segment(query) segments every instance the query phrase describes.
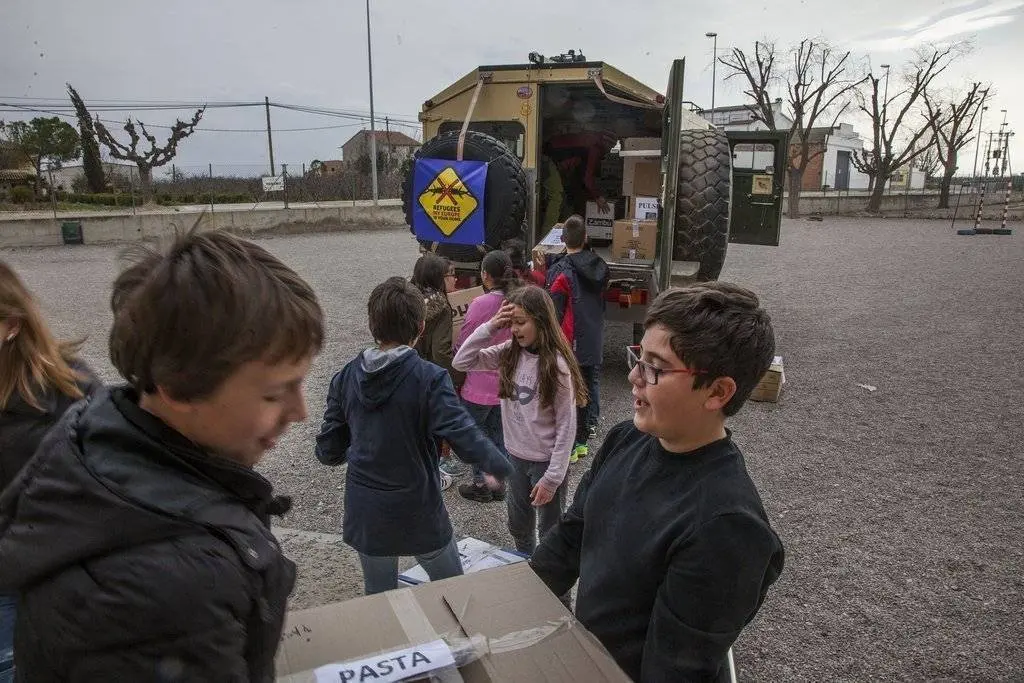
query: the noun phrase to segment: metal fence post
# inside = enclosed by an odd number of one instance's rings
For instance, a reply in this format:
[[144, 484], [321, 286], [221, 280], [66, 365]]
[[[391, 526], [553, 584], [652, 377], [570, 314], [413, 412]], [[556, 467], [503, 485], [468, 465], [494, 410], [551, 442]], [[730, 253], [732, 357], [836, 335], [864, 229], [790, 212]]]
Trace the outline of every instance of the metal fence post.
[[287, 164], [281, 164], [282, 168], [282, 179], [284, 207], [285, 209], [289, 209], [288, 196], [288, 183]]

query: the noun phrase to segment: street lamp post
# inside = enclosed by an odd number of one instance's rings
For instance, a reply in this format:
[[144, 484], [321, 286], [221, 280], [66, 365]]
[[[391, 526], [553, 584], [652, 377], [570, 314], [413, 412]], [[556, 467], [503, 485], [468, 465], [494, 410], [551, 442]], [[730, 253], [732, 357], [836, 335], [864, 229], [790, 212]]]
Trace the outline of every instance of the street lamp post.
[[717, 53], [717, 32], [706, 32], [706, 37], [713, 39], [713, 58], [712, 63], [713, 69], [711, 98], [711, 109], [712, 115], [714, 115], [715, 107], [716, 81]]
[[888, 92], [889, 78], [891, 66], [890, 64], [882, 64], [881, 68], [885, 69], [885, 81], [882, 111], [882, 122], [884, 123], [886, 117], [888, 100]]
[[982, 129], [983, 116], [988, 107], [984, 105], [984, 101], [987, 96], [988, 92], [986, 91], [982, 98], [982, 106], [979, 115], [979, 120], [976, 147], [976, 151], [972, 173], [972, 180], [977, 177], [977, 169], [981, 143]]
[[372, 197], [374, 206], [378, 206], [378, 190], [376, 136], [374, 111], [372, 57], [370, 22], [370, 5], [369, 0], [366, 0], [367, 43], [368, 57], [369, 92], [370, 108], [370, 148], [372, 183]]

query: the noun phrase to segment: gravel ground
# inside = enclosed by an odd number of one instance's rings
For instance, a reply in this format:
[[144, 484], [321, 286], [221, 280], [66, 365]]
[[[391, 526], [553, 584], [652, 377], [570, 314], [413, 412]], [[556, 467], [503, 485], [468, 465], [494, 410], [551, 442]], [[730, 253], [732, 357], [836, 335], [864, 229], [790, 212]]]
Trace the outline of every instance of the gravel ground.
[[[781, 248], [731, 247], [722, 277], [755, 288], [772, 314], [788, 380], [780, 404], [749, 404], [730, 422], [773, 523], [788, 548], [786, 571], [735, 648], [741, 679], [762, 681], [1023, 680], [1024, 644], [1022, 473], [1019, 444], [1024, 430], [1024, 373], [1019, 332], [1024, 326], [1021, 235], [958, 237], [943, 222], [828, 218], [823, 222], [787, 221]], [[259, 469], [297, 502], [278, 535], [301, 570], [293, 605], [306, 606], [357, 596], [362, 580], [354, 553], [329, 535], [338, 532], [343, 472], [322, 467], [313, 459], [311, 448], [330, 375], [370, 340], [364, 324], [368, 288], [388, 275], [410, 273], [416, 247], [406, 231], [379, 231], [266, 239], [263, 243], [312, 282], [329, 317], [329, 343], [307, 379], [311, 420], [294, 428]], [[115, 379], [105, 353], [108, 290], [115, 271], [116, 248], [90, 246], [1, 252], [36, 290], [54, 327], [64, 336], [88, 336], [85, 355], [106, 379]], [[628, 341], [629, 329], [614, 326], [608, 335], [600, 433], [631, 414], [622, 348]], [[508, 544], [502, 505], [466, 504], [451, 490], [446, 497], [458, 533]], [[586, 467], [585, 462], [572, 471], [573, 486]]]

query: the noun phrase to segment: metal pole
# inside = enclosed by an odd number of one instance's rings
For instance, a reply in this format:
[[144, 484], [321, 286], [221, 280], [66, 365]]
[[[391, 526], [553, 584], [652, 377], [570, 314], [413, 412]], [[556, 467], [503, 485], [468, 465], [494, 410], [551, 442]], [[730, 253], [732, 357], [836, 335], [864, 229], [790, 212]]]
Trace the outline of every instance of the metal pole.
[[376, 150], [376, 136], [374, 110], [373, 85], [372, 54], [370, 20], [370, 5], [369, 0], [366, 0], [367, 45], [368, 57], [369, 96], [370, 100], [370, 129], [371, 133], [370, 140], [371, 171], [372, 177], [372, 197], [374, 206], [378, 205], [377, 153]]
[[265, 96], [266, 127], [269, 152], [270, 168], [270, 175], [275, 177], [275, 168], [271, 126], [269, 98]]
[[886, 120], [888, 97], [889, 74], [890, 76], [891, 65], [887, 64], [883, 64], [880, 66], [886, 70], [884, 92], [881, 115], [882, 128], [884, 129], [884, 125]]
[[991, 157], [992, 139], [993, 133], [990, 131], [988, 143], [986, 150], [985, 167], [985, 172], [984, 174], [986, 178], [990, 175]]
[[988, 107], [984, 106], [984, 101], [988, 93], [986, 91], [982, 98], [982, 104], [979, 116], [979, 121], [975, 156], [972, 174], [972, 179], [977, 178], [977, 169], [981, 143], [982, 129], [983, 116]]
[[288, 198], [288, 183], [287, 168], [287, 164], [282, 164], [282, 179], [284, 207], [285, 209], [289, 209]]
[[213, 184], [213, 180], [212, 161], [208, 166], [209, 175], [210, 181], [210, 189], [209, 193], [211, 213], [215, 212], [214, 211], [214, 202], [213, 197], [214, 189]]
[[713, 71], [711, 97], [711, 109], [712, 115], [714, 115], [716, 95], [717, 73], [717, 32], [708, 32], [705, 37], [711, 37], [713, 40], [713, 58], [712, 63]]

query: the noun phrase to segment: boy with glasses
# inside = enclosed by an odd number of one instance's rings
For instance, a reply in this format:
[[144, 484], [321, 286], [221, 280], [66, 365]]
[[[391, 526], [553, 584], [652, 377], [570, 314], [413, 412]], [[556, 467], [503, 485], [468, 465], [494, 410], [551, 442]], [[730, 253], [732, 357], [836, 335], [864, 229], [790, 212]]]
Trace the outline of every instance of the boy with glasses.
[[563, 595], [578, 580], [576, 616], [600, 639], [627, 674], [640, 681], [714, 681], [721, 674], [729, 648], [758, 611], [768, 589], [783, 570], [782, 542], [771, 528], [759, 496], [724, 420], [738, 411], [769, 367], [775, 350], [771, 321], [754, 294], [734, 285], [714, 282], [664, 292], [650, 305], [641, 346], [627, 349], [634, 404], [634, 420], [613, 427], [577, 490], [573, 504], [533, 554], [530, 564], [556, 595]]

